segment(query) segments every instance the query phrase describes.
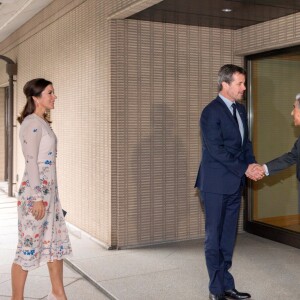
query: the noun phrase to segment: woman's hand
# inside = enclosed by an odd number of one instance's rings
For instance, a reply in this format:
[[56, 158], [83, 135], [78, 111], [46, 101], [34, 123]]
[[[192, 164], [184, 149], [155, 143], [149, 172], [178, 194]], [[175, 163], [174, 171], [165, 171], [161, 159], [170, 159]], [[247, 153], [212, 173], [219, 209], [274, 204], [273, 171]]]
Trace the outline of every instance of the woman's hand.
[[41, 220], [45, 215], [45, 208], [44, 204], [42, 200], [38, 201], [35, 201], [33, 206], [32, 209], [32, 214], [35, 218], [37, 220]]

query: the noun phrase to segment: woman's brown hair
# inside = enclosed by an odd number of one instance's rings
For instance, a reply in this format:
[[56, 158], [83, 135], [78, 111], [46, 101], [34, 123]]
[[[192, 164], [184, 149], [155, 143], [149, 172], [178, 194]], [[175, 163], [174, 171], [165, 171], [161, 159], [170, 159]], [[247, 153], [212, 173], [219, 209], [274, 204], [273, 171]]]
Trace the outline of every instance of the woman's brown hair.
[[[43, 92], [48, 85], [52, 85], [52, 82], [42, 78], [37, 78], [29, 81], [24, 85], [23, 91], [26, 97], [27, 101], [22, 111], [18, 117], [17, 119], [20, 124], [21, 124], [26, 117], [34, 112], [36, 108], [35, 101], [34, 103], [33, 97], [40, 97], [42, 92]], [[51, 123], [48, 117], [47, 112], [46, 114], [45, 112], [44, 117], [47, 122]]]

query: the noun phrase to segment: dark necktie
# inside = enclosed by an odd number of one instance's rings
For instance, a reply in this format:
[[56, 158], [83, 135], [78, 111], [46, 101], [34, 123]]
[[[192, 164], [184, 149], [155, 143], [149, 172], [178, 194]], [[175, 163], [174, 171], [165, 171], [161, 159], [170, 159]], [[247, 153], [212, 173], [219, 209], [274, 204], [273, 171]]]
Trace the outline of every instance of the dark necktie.
[[233, 116], [237, 124], [238, 124], [238, 121], [236, 113], [237, 113], [236, 110], [236, 104], [234, 103], [232, 104], [233, 112]]

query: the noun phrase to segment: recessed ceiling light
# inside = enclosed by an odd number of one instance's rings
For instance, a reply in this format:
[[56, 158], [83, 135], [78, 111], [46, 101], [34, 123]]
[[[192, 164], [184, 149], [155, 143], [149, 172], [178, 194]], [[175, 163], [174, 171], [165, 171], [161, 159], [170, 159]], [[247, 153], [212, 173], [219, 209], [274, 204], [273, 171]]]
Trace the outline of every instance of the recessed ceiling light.
[[233, 11], [231, 10], [233, 9], [228, 8], [224, 8], [223, 10], [222, 8], [222, 12], [228, 13]]

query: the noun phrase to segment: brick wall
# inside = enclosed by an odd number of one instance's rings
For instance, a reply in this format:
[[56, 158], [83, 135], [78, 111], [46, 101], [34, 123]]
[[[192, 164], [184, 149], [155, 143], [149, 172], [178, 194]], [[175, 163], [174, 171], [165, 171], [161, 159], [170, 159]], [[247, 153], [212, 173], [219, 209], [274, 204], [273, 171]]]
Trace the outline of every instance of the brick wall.
[[[201, 153], [198, 120], [202, 109], [216, 94], [216, 74], [221, 64], [233, 62], [242, 65], [242, 54], [263, 50], [268, 46], [273, 47], [299, 43], [299, 23], [295, 15], [236, 31], [213, 29], [180, 25], [153, 23], [130, 20], [112, 20], [128, 15], [128, 11], [135, 12], [159, 1], [113, 0], [56, 0], [0, 44], [0, 53], [18, 62], [18, 72], [15, 97], [15, 117], [26, 102], [21, 90], [26, 81], [35, 77], [42, 76], [52, 81], [58, 97], [52, 116], [54, 130], [58, 137], [58, 164], [59, 190], [63, 206], [68, 212], [67, 220], [106, 244], [122, 247], [144, 244], [201, 237], [204, 231], [203, 216], [193, 185]], [[15, 132], [15, 173], [22, 177], [24, 163], [17, 138], [19, 132]], [[0, 84], [7, 82], [4, 63], [0, 62]]]
[[[9, 57], [18, 63], [18, 71], [15, 98], [15, 117], [25, 104], [25, 100], [22, 90], [25, 82], [35, 77], [44, 77], [52, 81], [58, 97], [56, 108], [52, 113], [53, 127], [58, 137], [58, 173], [60, 197], [64, 208], [68, 211], [67, 220], [108, 245], [112, 245], [112, 237], [111, 220], [112, 216], [111, 207], [111, 134], [110, 75], [110, 24], [109, 17], [130, 7], [134, 10], [152, 4], [149, 0], [138, 3], [134, 0], [121, 1], [117, 0], [56, 0], [0, 44], [0, 53]], [[22, 176], [24, 163], [16, 131], [15, 138], [15, 145], [16, 153], [14, 161], [16, 175]], [[0, 84], [7, 82], [7, 76], [4, 63], [0, 62]]]
[[298, 14], [293, 14], [266, 22], [244, 28], [235, 31], [235, 40], [238, 41], [235, 50], [235, 54], [240, 55], [246, 55], [277, 49], [298, 45], [300, 44], [300, 13], [296, 13]]
[[[25, 104], [25, 98], [22, 89], [26, 81], [36, 77], [44, 77], [52, 81], [57, 95], [56, 109], [52, 112], [53, 128], [58, 137], [58, 173], [60, 198], [63, 206], [68, 212], [68, 221], [86, 231], [107, 245], [111, 245], [110, 212], [111, 191], [110, 186], [111, 179], [110, 168], [110, 109], [109, 94], [110, 90], [109, 35], [109, 23], [103, 13], [108, 1], [92, 1], [55, 1], [0, 45], [1, 52], [16, 61], [18, 65], [15, 106], [17, 114]], [[24, 164], [18, 140], [16, 144], [17, 151], [15, 159], [16, 173], [22, 178]], [[2, 68], [1, 75], [4, 80], [8, 80]]]
[[119, 247], [141, 244], [147, 244], [204, 237], [204, 217], [194, 185], [201, 152], [199, 129], [199, 116], [204, 106], [217, 95], [217, 73], [221, 65], [228, 63], [242, 64], [242, 58], [233, 56], [233, 32], [229, 30], [211, 29], [209, 28], [129, 20], [112, 22], [111, 51], [112, 80], [111, 92], [112, 144], [112, 195], [113, 207], [116, 207], [117, 243]]

